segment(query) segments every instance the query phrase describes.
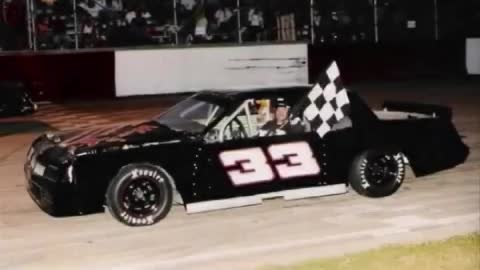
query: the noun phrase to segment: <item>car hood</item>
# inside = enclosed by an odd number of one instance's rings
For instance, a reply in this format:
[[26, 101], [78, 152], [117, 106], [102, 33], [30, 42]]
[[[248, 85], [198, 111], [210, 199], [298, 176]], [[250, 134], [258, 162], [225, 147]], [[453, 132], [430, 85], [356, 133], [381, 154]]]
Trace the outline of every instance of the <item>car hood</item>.
[[82, 151], [95, 148], [95, 149], [116, 146], [136, 145], [148, 143], [166, 143], [179, 141], [183, 137], [182, 133], [171, 129], [154, 121], [150, 121], [134, 125], [101, 127], [55, 133], [49, 133], [45, 135], [52, 142], [59, 146], [67, 148], [72, 152]]

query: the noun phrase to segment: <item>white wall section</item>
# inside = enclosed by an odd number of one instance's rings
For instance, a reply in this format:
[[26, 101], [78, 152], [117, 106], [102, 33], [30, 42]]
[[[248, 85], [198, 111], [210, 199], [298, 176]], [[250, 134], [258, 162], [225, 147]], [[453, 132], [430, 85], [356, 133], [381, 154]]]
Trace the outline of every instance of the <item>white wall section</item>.
[[204, 90], [217, 90], [283, 86], [304, 85], [308, 83], [308, 57], [306, 44], [282, 44], [276, 45], [241, 46], [189, 48], [156, 49], [120, 51], [115, 51], [115, 72], [116, 96], [146, 95], [197, 91]]
[[466, 44], [466, 61], [467, 73], [471, 75], [480, 75], [480, 38], [468, 38]]

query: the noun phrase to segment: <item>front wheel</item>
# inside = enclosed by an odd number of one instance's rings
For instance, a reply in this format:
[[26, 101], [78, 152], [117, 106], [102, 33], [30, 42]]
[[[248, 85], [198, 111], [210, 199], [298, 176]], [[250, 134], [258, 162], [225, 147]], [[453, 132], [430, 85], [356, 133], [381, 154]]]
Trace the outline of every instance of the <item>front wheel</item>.
[[396, 192], [403, 182], [405, 175], [405, 163], [402, 154], [396, 151], [374, 150], [367, 150], [356, 157], [353, 162], [349, 175], [349, 180], [351, 187], [358, 193], [370, 197], [381, 197], [388, 196]]
[[171, 209], [173, 193], [170, 182], [171, 178], [169, 174], [161, 168], [148, 164], [131, 164], [122, 168], [109, 184], [106, 195], [106, 202], [108, 209], [114, 218], [123, 223], [129, 226], [142, 226], [151, 225], [159, 221], [165, 217]]

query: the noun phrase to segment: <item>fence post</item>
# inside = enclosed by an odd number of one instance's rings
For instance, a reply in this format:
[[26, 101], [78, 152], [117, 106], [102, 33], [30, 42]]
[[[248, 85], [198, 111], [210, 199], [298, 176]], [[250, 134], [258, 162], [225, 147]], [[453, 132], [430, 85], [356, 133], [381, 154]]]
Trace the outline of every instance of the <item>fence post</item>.
[[34, 0], [29, 0], [30, 4], [30, 19], [32, 27], [31, 26], [32, 32], [32, 40], [33, 50], [36, 51], [37, 49], [37, 44], [36, 25], [36, 14]]
[[172, 0], [173, 4], [173, 20], [175, 32], [175, 43], [177, 46], [179, 45], [178, 32], [179, 27], [178, 26], [177, 9], [176, 0]]
[[238, 43], [243, 43], [242, 37], [241, 26], [241, 15], [240, 4], [240, 0], [238, 0], [236, 1], [237, 9], [237, 29], [238, 39]]
[[33, 49], [32, 32], [31, 16], [30, 9], [30, 1], [32, 0], [27, 0], [25, 1], [26, 11], [26, 21], [27, 27], [28, 43], [28, 47], [29, 49]]
[[434, 4], [434, 28], [435, 40], [439, 41], [439, 33], [438, 16], [438, 0], [433, 0]]
[[78, 50], [79, 48], [79, 44], [78, 29], [78, 25], [77, 8], [77, 1], [75, 0], [73, 0], [73, 8], [74, 22], [75, 40], [75, 49]]
[[311, 44], [314, 44], [315, 39], [314, 22], [314, 13], [313, 15], [314, 7], [314, 0], [310, 0], [310, 30]]

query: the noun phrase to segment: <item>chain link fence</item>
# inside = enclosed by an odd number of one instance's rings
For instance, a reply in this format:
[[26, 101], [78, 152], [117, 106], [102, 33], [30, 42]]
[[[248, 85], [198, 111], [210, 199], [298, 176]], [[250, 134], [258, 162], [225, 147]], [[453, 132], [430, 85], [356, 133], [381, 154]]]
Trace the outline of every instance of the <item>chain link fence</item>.
[[305, 41], [314, 44], [342, 44], [426, 41], [462, 39], [468, 36], [480, 36], [480, 0], [461, 0], [462, 3], [448, 0], [286, 0], [0, 0], [0, 50], [40, 50], [106, 48], [137, 46], [168, 46], [213, 43], [278, 42]]

